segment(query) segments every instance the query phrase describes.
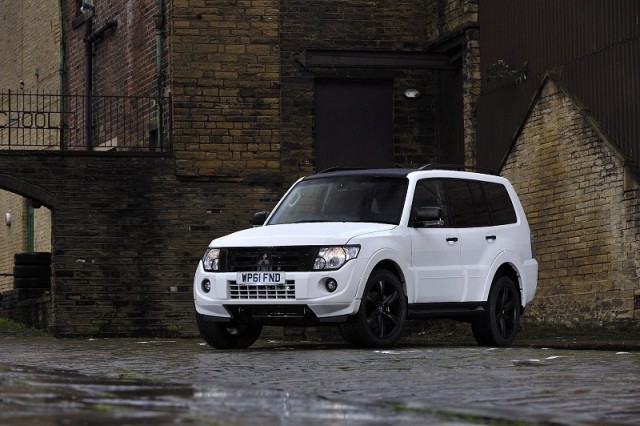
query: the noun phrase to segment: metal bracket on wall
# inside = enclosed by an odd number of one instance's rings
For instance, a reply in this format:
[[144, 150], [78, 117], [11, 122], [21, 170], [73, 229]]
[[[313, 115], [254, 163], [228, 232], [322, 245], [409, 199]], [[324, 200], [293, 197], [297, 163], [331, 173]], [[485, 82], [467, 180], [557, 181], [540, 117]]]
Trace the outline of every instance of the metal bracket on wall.
[[390, 69], [425, 69], [452, 70], [457, 68], [451, 62], [449, 56], [444, 53], [402, 52], [385, 51], [337, 50], [325, 50], [305, 49], [292, 55], [292, 60], [304, 68], [367, 68]]

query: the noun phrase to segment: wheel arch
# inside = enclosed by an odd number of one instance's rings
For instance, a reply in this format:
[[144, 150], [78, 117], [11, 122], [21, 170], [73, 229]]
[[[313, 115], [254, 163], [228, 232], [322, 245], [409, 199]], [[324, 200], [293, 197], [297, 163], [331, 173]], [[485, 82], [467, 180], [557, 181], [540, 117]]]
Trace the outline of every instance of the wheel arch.
[[[516, 285], [521, 306], [524, 307], [523, 296], [523, 292], [521, 279], [516, 267], [514, 264], [507, 262], [500, 265], [493, 276], [491, 283], [492, 285], [500, 276], [506, 276], [510, 278]], [[490, 286], [489, 289], [490, 292]]]
[[378, 251], [370, 258], [368, 263], [363, 272], [356, 294], [356, 299], [360, 300], [369, 277], [374, 271], [382, 269], [387, 270], [396, 275], [400, 281], [407, 300], [411, 301], [413, 296], [412, 291], [412, 286], [408, 281], [412, 278], [407, 276], [408, 268], [406, 257], [401, 254], [399, 250], [386, 248]]
[[407, 284], [406, 280], [405, 275], [401, 267], [394, 261], [390, 259], [383, 259], [376, 264], [371, 271], [369, 275], [374, 272], [378, 270], [387, 270], [392, 273], [396, 275], [400, 281], [402, 285], [405, 296], [407, 296]]

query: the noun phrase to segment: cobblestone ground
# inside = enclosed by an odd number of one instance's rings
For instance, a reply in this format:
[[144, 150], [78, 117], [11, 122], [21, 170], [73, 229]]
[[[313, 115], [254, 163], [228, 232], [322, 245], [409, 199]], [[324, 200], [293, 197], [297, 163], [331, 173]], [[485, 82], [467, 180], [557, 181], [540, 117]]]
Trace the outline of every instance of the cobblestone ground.
[[640, 414], [640, 351], [602, 351], [519, 348], [495, 349], [472, 346], [444, 346], [404, 345], [391, 350], [360, 350], [337, 344], [284, 344], [264, 342], [244, 351], [217, 351], [198, 340], [153, 340], [131, 339], [77, 340], [20, 337], [0, 339], [0, 425], [213, 424], [317, 425], [336, 424], [356, 425], [473, 424], [546, 424], [579, 425], [637, 424]]

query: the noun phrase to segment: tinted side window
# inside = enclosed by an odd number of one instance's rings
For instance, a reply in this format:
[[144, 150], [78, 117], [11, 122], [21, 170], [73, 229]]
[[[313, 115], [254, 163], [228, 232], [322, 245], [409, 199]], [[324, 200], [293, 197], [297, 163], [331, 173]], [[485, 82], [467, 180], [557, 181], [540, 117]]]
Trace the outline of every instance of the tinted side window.
[[490, 210], [491, 218], [492, 225], [500, 225], [516, 223], [517, 219], [515, 211], [508, 193], [506, 189], [503, 185], [495, 183], [485, 182], [484, 185], [484, 191], [486, 195], [487, 201]]
[[444, 226], [446, 227], [450, 226], [450, 222], [448, 218], [449, 210], [442, 181], [438, 179], [424, 179], [416, 183], [416, 185], [412, 207], [413, 212], [422, 207], [439, 207], [442, 209], [444, 217]]
[[472, 180], [456, 179], [426, 179], [417, 183], [414, 197], [413, 208], [424, 207], [441, 207], [445, 216], [445, 227], [474, 227], [493, 226], [516, 223], [517, 219], [516, 214], [507, 190], [502, 184]]
[[450, 213], [454, 227], [471, 227], [480, 226], [480, 224], [474, 204], [472, 195], [467, 181], [458, 179], [446, 179], [445, 184], [451, 208]]
[[485, 196], [485, 191], [483, 190], [484, 182], [476, 181], [468, 181], [469, 186], [476, 214], [477, 222], [477, 226], [491, 226], [492, 224], [489, 207], [487, 200]]

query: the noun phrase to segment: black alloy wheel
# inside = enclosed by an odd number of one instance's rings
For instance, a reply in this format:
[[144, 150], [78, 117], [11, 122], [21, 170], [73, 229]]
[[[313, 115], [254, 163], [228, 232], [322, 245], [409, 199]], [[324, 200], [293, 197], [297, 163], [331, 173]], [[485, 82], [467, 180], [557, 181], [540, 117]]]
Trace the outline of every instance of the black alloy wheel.
[[245, 349], [252, 345], [260, 336], [262, 329], [262, 325], [258, 324], [225, 323], [212, 321], [208, 316], [196, 313], [196, 318], [201, 337], [211, 346], [217, 349]]
[[387, 347], [392, 346], [399, 340], [407, 314], [407, 300], [401, 283], [397, 276], [388, 270], [376, 270], [371, 275], [368, 280], [364, 291], [360, 308], [357, 314], [352, 317], [347, 323], [341, 325], [342, 332], [348, 341], [359, 346], [368, 347]]
[[497, 346], [501, 347], [508, 346], [512, 344], [518, 330], [521, 310], [519, 294], [515, 284], [511, 278], [505, 275], [496, 278], [490, 291], [487, 303], [487, 311], [479, 318], [472, 323], [472, 330], [477, 343], [483, 346]]

